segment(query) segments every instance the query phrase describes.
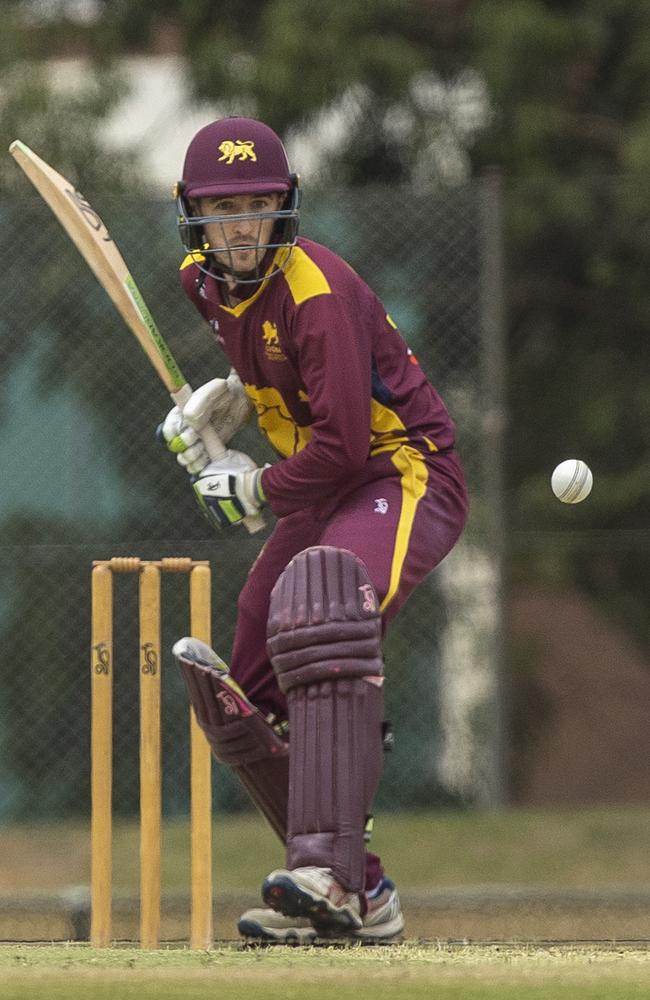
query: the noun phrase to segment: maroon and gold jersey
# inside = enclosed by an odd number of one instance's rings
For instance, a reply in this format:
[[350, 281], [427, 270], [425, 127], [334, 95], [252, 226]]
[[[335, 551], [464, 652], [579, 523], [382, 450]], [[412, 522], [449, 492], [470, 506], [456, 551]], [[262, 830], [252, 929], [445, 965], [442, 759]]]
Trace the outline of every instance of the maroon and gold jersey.
[[[283, 271], [265, 280], [254, 293], [233, 307], [225, 306], [219, 281], [202, 273], [190, 256], [180, 268], [183, 287], [202, 315], [209, 322], [232, 367], [236, 369], [256, 410], [260, 429], [284, 461], [275, 464], [263, 475], [263, 487], [273, 511], [281, 516], [314, 504], [337, 492], [371, 457], [409, 445], [426, 455], [454, 446], [454, 428], [443, 402], [422, 371], [379, 299], [349, 265], [322, 245], [300, 237]], [[279, 249], [268, 271], [275, 271], [288, 251]]]

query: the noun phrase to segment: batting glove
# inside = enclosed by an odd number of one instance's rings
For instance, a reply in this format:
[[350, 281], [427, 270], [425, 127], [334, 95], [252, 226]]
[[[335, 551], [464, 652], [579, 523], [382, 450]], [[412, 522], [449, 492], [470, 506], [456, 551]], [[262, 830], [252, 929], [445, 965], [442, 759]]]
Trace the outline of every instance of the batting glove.
[[250, 457], [241, 452], [229, 450], [223, 459], [209, 463], [193, 484], [195, 494], [204, 513], [214, 527], [223, 528], [239, 523], [247, 516], [257, 514], [266, 501], [261, 482], [262, 468], [257, 467]]
[[195, 390], [183, 408], [175, 407], [170, 411], [159, 429], [159, 434], [164, 440], [169, 450], [176, 454], [177, 460], [190, 475], [197, 475], [209, 464], [210, 459], [201, 437], [201, 432], [208, 424], [212, 425], [222, 441], [226, 444], [250, 417], [254, 409], [235, 370], [231, 369], [228, 379], [216, 378]]

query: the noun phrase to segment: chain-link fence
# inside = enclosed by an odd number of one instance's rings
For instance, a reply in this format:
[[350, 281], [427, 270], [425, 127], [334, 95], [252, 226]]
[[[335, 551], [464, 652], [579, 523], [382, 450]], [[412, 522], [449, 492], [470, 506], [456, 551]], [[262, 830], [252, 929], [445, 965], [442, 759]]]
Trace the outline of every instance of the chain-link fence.
[[[27, 195], [19, 203], [1, 204], [5, 285], [1, 303], [0, 336], [8, 348], [0, 407], [4, 506], [0, 547], [2, 661], [0, 665], [0, 821], [85, 816], [89, 810], [89, 588], [91, 560], [123, 554], [152, 558], [174, 555], [210, 560], [213, 577], [213, 631], [215, 647], [227, 658], [232, 636], [236, 598], [265, 533], [251, 537], [238, 528], [215, 537], [204, 522], [182, 472], [156, 441], [154, 431], [170, 403], [140, 349], [42, 201]], [[391, 809], [460, 801], [496, 804], [502, 795], [498, 673], [500, 534], [497, 520], [499, 480], [499, 254], [498, 185], [490, 178], [431, 198], [391, 189], [372, 189], [308, 198], [301, 231], [337, 250], [377, 291], [454, 416], [473, 503], [469, 526], [459, 547], [402, 610], [385, 643], [388, 709], [396, 734], [395, 752], [387, 758], [379, 805]], [[189, 381], [195, 385], [228, 370], [209, 332], [180, 292], [176, 274], [180, 254], [171, 205], [118, 202], [105, 191], [86, 194], [104, 217]], [[116, 578], [114, 769], [116, 813], [132, 816], [138, 808], [138, 653], [136, 585], [133, 576]], [[174, 639], [188, 632], [187, 581], [176, 574], [163, 580], [163, 737], [164, 811], [170, 817], [188, 810], [187, 698], [169, 652]], [[216, 810], [248, 809], [247, 798], [223, 768], [215, 768]], [[237, 445], [260, 461], [273, 459], [253, 429], [245, 429]]]

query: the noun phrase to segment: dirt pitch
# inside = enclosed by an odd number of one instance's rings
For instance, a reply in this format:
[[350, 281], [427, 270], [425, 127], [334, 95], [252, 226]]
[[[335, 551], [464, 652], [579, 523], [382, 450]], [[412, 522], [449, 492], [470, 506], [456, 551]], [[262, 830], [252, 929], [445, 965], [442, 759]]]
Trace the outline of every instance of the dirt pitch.
[[[441, 811], [411, 815], [379, 817], [374, 840], [399, 886], [409, 939], [435, 940], [514, 940], [534, 943], [545, 940], [650, 940], [650, 883], [648, 879], [647, 846], [650, 811], [648, 807], [579, 810]], [[83, 819], [75, 821], [3, 826], [0, 860], [0, 941], [88, 939], [90, 865], [88, 823]], [[218, 817], [214, 825], [215, 940], [235, 939], [238, 915], [249, 906], [260, 906], [259, 877], [283, 861], [276, 839], [254, 816]], [[163, 860], [163, 939], [186, 940], [189, 934], [189, 833], [186, 820], [165, 822]], [[137, 821], [116, 821], [114, 841], [115, 937], [134, 940], [138, 932], [139, 831]]]

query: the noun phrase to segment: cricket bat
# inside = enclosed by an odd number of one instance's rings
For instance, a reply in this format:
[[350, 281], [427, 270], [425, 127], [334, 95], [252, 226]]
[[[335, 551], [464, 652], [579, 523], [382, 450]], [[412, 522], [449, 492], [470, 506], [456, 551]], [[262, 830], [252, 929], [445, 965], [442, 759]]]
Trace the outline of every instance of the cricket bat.
[[[8, 150], [57, 218], [112, 301], [124, 321], [137, 339], [176, 405], [183, 409], [192, 392], [154, 320], [121, 254], [100, 217], [80, 192], [21, 141], [14, 140]], [[227, 449], [214, 429], [209, 425], [201, 431], [201, 437], [211, 460], [219, 460], [225, 456]], [[260, 514], [246, 517], [244, 523], [251, 534], [264, 527], [264, 517]]]

